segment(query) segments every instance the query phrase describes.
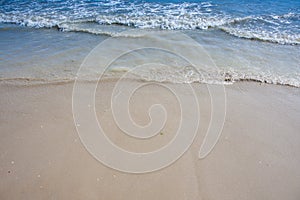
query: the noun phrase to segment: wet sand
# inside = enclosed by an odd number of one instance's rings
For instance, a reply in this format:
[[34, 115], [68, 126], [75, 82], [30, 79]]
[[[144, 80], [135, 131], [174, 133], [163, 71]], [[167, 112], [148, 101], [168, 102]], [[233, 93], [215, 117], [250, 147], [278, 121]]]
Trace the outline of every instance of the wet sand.
[[[85, 148], [80, 140], [73, 120], [72, 107], [72, 83], [32, 85], [15, 85], [11, 83], [0, 83], [0, 132], [1, 136], [0, 145], [0, 199], [173, 199], [203, 199], [207, 200], [234, 199], [240, 200], [245, 199], [300, 200], [300, 88], [245, 82], [226, 86], [227, 102], [227, 112], [224, 126], [220, 139], [211, 153], [204, 159], [198, 159], [198, 153], [209, 124], [211, 109], [210, 96], [204, 84], [194, 84], [199, 101], [199, 106], [201, 110], [201, 121], [197, 136], [191, 147], [181, 158], [168, 167], [158, 171], [144, 174], [130, 174], [117, 171], [105, 166], [95, 159]], [[149, 120], [147, 110], [151, 104], [161, 102], [169, 113], [163, 133], [148, 140], [139, 140], [128, 137], [117, 127], [113, 120], [110, 107], [110, 95], [114, 86], [115, 81], [107, 81], [102, 83], [104, 87], [96, 93], [96, 108], [97, 116], [107, 135], [115, 144], [127, 150], [141, 152], [148, 152], [164, 145], [173, 138], [179, 122], [180, 111], [175, 98], [163, 88], [155, 86], [150, 86], [146, 89], [136, 93], [130, 106], [132, 117], [138, 124], [146, 125]]]

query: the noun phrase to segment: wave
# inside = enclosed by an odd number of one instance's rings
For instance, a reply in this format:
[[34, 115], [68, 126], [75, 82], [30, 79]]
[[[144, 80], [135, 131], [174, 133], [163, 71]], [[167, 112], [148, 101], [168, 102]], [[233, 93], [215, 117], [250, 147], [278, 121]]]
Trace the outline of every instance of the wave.
[[131, 17], [124, 15], [116, 15], [110, 16], [104, 15], [100, 15], [95, 18], [68, 21], [64, 20], [51, 19], [39, 16], [27, 16], [23, 15], [19, 16], [0, 14], [0, 23], [11, 23], [36, 28], [56, 28], [62, 31], [82, 32], [117, 37], [137, 37], [139, 36], [123, 35], [121, 32], [127, 28], [151, 29], [172, 30], [192, 30], [199, 29], [203, 30], [210, 29], [218, 29], [236, 37], [269, 42], [275, 43], [296, 45], [300, 44], [300, 24], [295, 24], [290, 22], [291, 20], [298, 21], [300, 20], [300, 14], [289, 13], [282, 15], [273, 15], [260, 17], [250, 16], [239, 18], [222, 17], [218, 16], [196, 17], [188, 14], [179, 17], [171, 15], [169, 16], [136, 16]]
[[84, 1], [75, 0], [41, 1], [43, 0], [31, 1], [13, 0], [15, 1], [2, 1], [0, 9], [0, 22], [5, 23], [12, 23], [35, 28], [55, 28], [65, 31], [85, 32], [93, 34], [100, 34], [118, 36], [115, 30], [106, 29], [107, 26], [116, 26], [129, 28], [150, 29], [184, 30], [207, 29], [218, 29], [236, 37], [259, 40], [283, 44], [300, 44], [300, 22], [299, 5], [296, 1], [288, 2], [276, 2], [268, 9], [269, 1], [262, 1], [257, 4], [253, 2], [244, 3], [232, 1], [225, 2], [213, 1], [187, 1], [183, 2], [173, 1], [147, 1], [135, 0], [131, 1], [113, 0], [99, 0], [95, 1], [83, 0]]
[[269, 42], [283, 44], [289, 44], [296, 45], [300, 44], [300, 15], [293, 13], [290, 13], [282, 15], [277, 15], [261, 16], [257, 17], [253, 16], [249, 16], [244, 18], [239, 18], [235, 19], [231, 22], [220, 26], [219, 29], [231, 35], [241, 38], [264, 41]]
[[31, 27], [36, 28], [49, 28], [58, 27], [61, 22], [57, 21], [59, 20], [49, 19], [44, 17], [38, 16], [16, 15], [9, 15], [1, 14], [0, 12], [0, 23], [6, 23], [17, 24], [23, 26]]
[[238, 38], [243, 38], [253, 40], [263, 41], [268, 42], [282, 44], [299, 45], [300, 43], [300, 34], [294, 34], [292, 35], [288, 33], [274, 32], [276, 33], [270, 33], [263, 31], [240, 30], [228, 27], [220, 27], [220, 31], [221, 30], [233, 36], [240, 37]]

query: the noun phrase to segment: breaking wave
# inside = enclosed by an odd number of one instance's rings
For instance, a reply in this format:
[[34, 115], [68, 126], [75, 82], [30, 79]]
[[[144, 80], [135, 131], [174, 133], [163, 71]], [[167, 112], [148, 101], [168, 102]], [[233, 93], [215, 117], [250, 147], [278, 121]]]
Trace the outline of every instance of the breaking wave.
[[121, 1], [99, 1], [92, 3], [88, 3], [84, 1], [80, 3], [68, 0], [66, 1], [55, 1], [56, 4], [46, 3], [28, 2], [22, 4], [18, 0], [0, 7], [0, 23], [12, 23], [24, 26], [39, 28], [55, 28], [64, 31], [84, 32], [94, 34], [102, 34], [112, 36], [123, 36], [118, 34], [124, 29], [129, 28], [174, 30], [218, 29], [236, 37], [285, 44], [300, 44], [300, 15], [298, 11], [281, 14], [258, 14], [252, 13], [242, 16], [237, 16], [221, 9], [219, 5], [208, 2], [195, 3], [191, 2], [182, 3], [144, 2], [135, 1], [131, 2]]

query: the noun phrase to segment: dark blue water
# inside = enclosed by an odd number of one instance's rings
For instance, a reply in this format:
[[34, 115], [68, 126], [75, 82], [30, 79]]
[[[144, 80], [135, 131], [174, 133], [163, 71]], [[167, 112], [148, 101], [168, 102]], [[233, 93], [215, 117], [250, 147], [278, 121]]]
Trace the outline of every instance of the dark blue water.
[[241, 38], [261, 40], [271, 42], [285, 44], [300, 44], [300, 0], [216, 0], [208, 1], [202, 0], [198, 1], [194, 0], [185, 1], [175, 0], [142, 0], [129, 1], [115, 0], [111, 1], [105, 0], [55, 0], [51, 1], [41, 0], [2, 0], [0, 3], [0, 22], [5, 23], [13, 23], [25, 26], [40, 28], [46, 27], [48, 28], [55, 27], [61, 30], [68, 31], [82, 31], [97, 34], [113, 34], [115, 30], [115, 26], [127, 28], [136, 28], [194, 30], [200, 29], [203, 30], [216, 29]]

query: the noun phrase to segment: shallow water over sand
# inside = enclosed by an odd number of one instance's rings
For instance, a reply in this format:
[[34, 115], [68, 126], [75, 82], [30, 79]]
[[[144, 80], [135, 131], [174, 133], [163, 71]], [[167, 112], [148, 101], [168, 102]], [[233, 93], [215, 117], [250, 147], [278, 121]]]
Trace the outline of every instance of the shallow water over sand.
[[[130, 55], [124, 56], [113, 61], [109, 69], [105, 72], [105, 76], [112, 77], [128, 71], [134, 72], [134, 78], [163, 82], [188, 83], [192, 82], [231, 83], [242, 80], [249, 80], [300, 87], [300, 66], [299, 45], [281, 45], [257, 41], [239, 39], [216, 30], [208, 31], [181, 31], [180, 34], [184, 34], [189, 38], [189, 42], [179, 38], [173, 39], [169, 45], [174, 47], [182, 45], [188, 51], [193, 52], [193, 45], [199, 45], [207, 52], [199, 56], [199, 59], [209, 56], [216, 66], [207, 66], [203, 68], [196, 66], [196, 70], [187, 63], [178, 58], [172, 53], [163, 53], [157, 50], [141, 49]], [[62, 32], [55, 29], [35, 29], [6, 24], [0, 26], [1, 43], [0, 47], [2, 52], [0, 63], [0, 74], [1, 80], [22, 80], [26, 79], [34, 81], [58, 81], [74, 80], [77, 72], [84, 59], [92, 49], [105, 40], [111, 43], [107, 47], [111, 53], [117, 50], [119, 42], [130, 44], [137, 43], [151, 44], [153, 42], [167, 43], [175, 31], [133, 30], [124, 32], [120, 29], [119, 34], [113, 37], [102, 35], [95, 35], [84, 33]], [[85, 79], [90, 80], [97, 80], [100, 75], [97, 71], [99, 66], [95, 64], [86, 74]], [[132, 70], [136, 63], [143, 64], [153, 63], [150, 68], [144, 67], [140, 70]], [[199, 70], [209, 79], [207, 82], [197, 75]], [[164, 62], [165, 68], [158, 64]]]

